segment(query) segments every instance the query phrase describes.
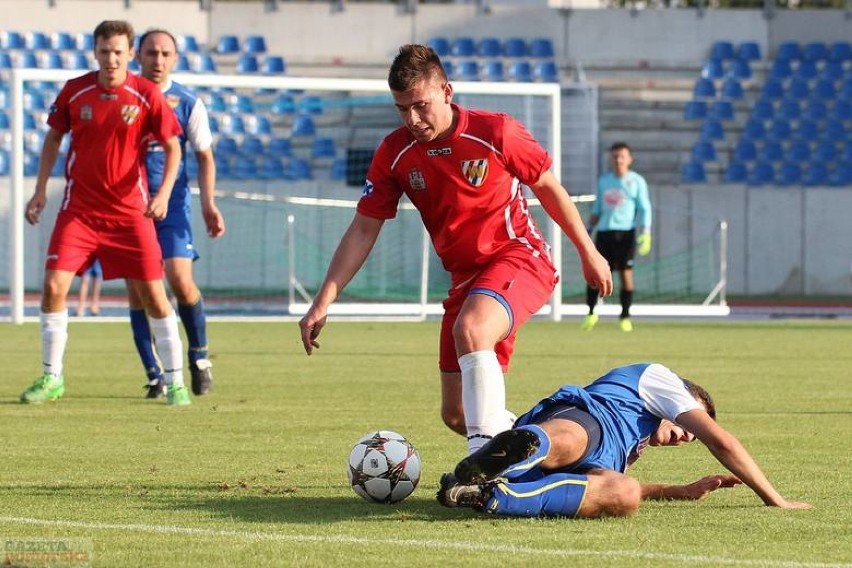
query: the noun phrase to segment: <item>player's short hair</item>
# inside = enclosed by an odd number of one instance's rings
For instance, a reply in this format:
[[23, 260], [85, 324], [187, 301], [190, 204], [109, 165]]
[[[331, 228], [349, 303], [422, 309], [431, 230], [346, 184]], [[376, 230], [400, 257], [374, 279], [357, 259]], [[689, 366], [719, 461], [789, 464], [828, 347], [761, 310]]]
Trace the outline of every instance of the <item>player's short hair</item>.
[[132, 49], [135, 37], [133, 27], [129, 22], [121, 20], [106, 20], [97, 25], [93, 33], [95, 41], [99, 38], [109, 39], [115, 36], [124, 35], [128, 37], [128, 44]]
[[176, 39], [174, 35], [170, 32], [164, 29], [157, 28], [153, 28], [145, 31], [140, 37], [138, 46], [140, 50], [144, 44], [145, 40], [149, 37], [154, 34], [163, 34], [168, 36], [172, 41], [174, 45], [176, 54], [178, 51], [178, 44]]
[[406, 44], [401, 47], [390, 68], [388, 78], [388, 83], [391, 91], [402, 92], [410, 90], [419, 81], [423, 79], [440, 78], [442, 83], [447, 83], [448, 77], [437, 53], [430, 47], [417, 44]]
[[716, 420], [716, 411], [715, 404], [711, 396], [703, 387], [687, 379], [682, 379], [689, 393], [699, 402], [703, 405], [705, 409], [712, 419]]
[[610, 148], [610, 153], [614, 153], [614, 152], [622, 150], [626, 150], [632, 154], [632, 150], [627, 143], [622, 141], [619, 141], [612, 144]]

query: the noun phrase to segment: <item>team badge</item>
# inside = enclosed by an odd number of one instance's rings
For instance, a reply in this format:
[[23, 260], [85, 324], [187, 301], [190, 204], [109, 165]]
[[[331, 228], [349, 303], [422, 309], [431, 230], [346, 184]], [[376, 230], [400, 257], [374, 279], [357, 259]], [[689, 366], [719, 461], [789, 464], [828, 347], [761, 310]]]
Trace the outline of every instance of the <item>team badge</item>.
[[179, 106], [180, 102], [180, 100], [178, 96], [174, 95], [167, 95], [166, 99], [167, 101], [168, 106], [173, 110]]
[[373, 191], [374, 187], [372, 182], [368, 179], [367, 179], [362, 189], [362, 195], [363, 197], [367, 197], [371, 195]]
[[423, 173], [416, 169], [414, 169], [409, 172], [409, 183], [413, 191], [426, 191], [426, 182]]
[[137, 105], [123, 105], [121, 111], [122, 118], [125, 123], [129, 125], [133, 124], [138, 116], [141, 108]]
[[467, 160], [461, 162], [462, 173], [470, 184], [475, 187], [480, 187], [484, 182], [488, 172], [488, 159], [480, 159], [476, 160]]
[[89, 105], [83, 105], [80, 110], [80, 116], [81, 120], [92, 120], [93, 114], [93, 108]]

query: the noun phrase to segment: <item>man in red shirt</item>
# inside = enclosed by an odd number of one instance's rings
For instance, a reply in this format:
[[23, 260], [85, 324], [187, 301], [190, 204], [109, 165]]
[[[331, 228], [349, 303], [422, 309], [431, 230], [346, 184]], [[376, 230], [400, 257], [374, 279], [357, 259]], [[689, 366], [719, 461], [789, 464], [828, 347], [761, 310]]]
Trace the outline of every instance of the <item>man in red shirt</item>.
[[[44, 141], [35, 191], [25, 210], [28, 223], [37, 224], [46, 203], [47, 181], [55, 163], [63, 136], [70, 132], [72, 137], [65, 168], [67, 183], [47, 253], [40, 318], [42, 338], [43, 374], [20, 396], [23, 403], [38, 403], [59, 398], [65, 393], [62, 367], [68, 327], [67, 294], [75, 275], [88, 267], [97, 257], [102, 263], [104, 279], [126, 278], [144, 300], [169, 386], [167, 402], [177, 406], [191, 403], [183, 381], [182, 347], [177, 322], [163, 284], [162, 258], [153, 221], [164, 218], [180, 160], [179, 124], [155, 83], [128, 73], [128, 63], [133, 55], [133, 28], [125, 21], [104, 21], [95, 28], [95, 55], [100, 69], [67, 82], [51, 108], [48, 120], [50, 128]], [[155, 198], [149, 198], [144, 167], [144, 153], [151, 136], [161, 142], [167, 155], [166, 173]]]
[[449, 428], [467, 437], [469, 451], [474, 451], [496, 434], [511, 427], [514, 417], [506, 410], [504, 377], [513, 349], [517, 329], [548, 301], [558, 277], [549, 253], [550, 248], [530, 215], [520, 184], [527, 185], [577, 248], [587, 283], [606, 296], [612, 292], [612, 277], [606, 261], [597, 251], [571, 198], [550, 170], [552, 159], [517, 120], [505, 114], [470, 110], [452, 104], [453, 91], [438, 56], [427, 46], [405, 45], [391, 65], [388, 82], [403, 125], [384, 139], [373, 158], [356, 215], [336, 250], [323, 283], [306, 315], [300, 321], [302, 341], [308, 355], [318, 346], [317, 338], [327, 319], [327, 309], [365, 262], [385, 221], [395, 216], [399, 200], [405, 194], [419, 211], [439, 257], [451, 275], [452, 286], [444, 303], [439, 362], [442, 382], [442, 419]]

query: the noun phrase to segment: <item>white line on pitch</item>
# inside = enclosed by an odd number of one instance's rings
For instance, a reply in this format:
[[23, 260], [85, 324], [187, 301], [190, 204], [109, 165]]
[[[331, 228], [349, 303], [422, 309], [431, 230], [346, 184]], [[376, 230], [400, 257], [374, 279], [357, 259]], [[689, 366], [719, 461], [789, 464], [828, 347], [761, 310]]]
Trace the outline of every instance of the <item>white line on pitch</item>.
[[301, 543], [349, 544], [369, 546], [386, 545], [397, 547], [404, 546], [416, 548], [428, 547], [475, 552], [538, 555], [557, 557], [592, 557], [633, 558], [666, 561], [738, 566], [761, 566], [785, 568], [851, 568], [852, 564], [806, 563], [793, 561], [740, 559], [723, 557], [612, 550], [604, 551], [557, 549], [541, 549], [523, 546], [505, 545], [491, 545], [482, 543], [411, 539], [376, 539], [355, 537], [346, 535], [305, 535], [225, 530], [139, 524], [124, 524], [11, 517], [0, 516], [0, 523], [18, 524], [100, 530], [139, 531], [158, 533], [216, 537], [228, 537], [253, 541], [263, 541]]

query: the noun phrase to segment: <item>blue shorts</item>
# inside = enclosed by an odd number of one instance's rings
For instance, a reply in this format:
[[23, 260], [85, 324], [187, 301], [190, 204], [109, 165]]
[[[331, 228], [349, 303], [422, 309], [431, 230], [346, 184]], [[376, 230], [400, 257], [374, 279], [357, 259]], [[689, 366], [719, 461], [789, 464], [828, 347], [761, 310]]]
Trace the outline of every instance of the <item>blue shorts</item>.
[[175, 210], [170, 209], [165, 219], [155, 223], [158, 238], [164, 260], [172, 258], [188, 258], [194, 261], [198, 259], [199, 255], [193, 244], [190, 212], [188, 207]]

